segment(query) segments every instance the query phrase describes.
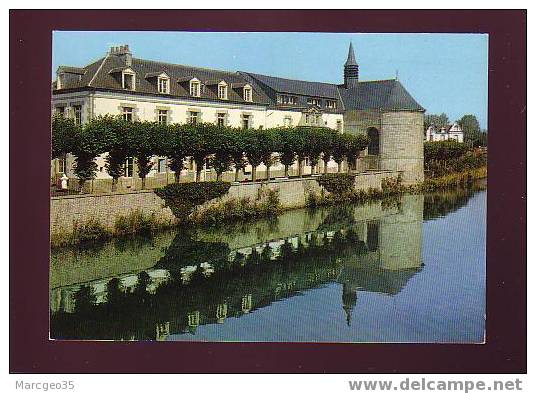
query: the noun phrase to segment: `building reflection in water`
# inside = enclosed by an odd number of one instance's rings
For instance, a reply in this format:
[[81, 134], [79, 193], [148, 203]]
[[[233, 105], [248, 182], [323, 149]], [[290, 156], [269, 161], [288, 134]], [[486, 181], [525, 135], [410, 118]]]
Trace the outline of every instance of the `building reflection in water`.
[[[362, 206], [341, 206], [311, 211], [301, 210], [285, 213], [275, 221], [254, 223], [235, 228], [226, 228], [171, 235], [167, 234], [149, 240], [133, 252], [129, 247], [103, 247], [96, 255], [77, 252], [53, 254], [51, 278], [51, 337], [59, 339], [109, 339], [164, 340], [174, 334], [187, 333], [194, 334], [200, 325], [225, 323], [228, 318], [237, 318], [310, 289], [334, 282], [342, 284], [341, 304], [347, 324], [351, 324], [352, 314], [358, 305], [359, 291], [374, 292], [392, 296], [402, 291], [409, 280], [422, 269], [423, 212], [429, 211], [431, 219], [441, 215], [441, 208], [427, 207], [424, 195], [408, 195], [393, 204], [379, 202]], [[112, 276], [106, 276], [106, 268], [98, 268], [101, 260], [107, 263], [111, 260], [124, 260], [124, 274], [119, 266]], [[465, 204], [469, 198], [449, 198], [443, 213]], [[128, 260], [141, 269], [127, 271]], [[434, 196], [431, 202], [440, 207], [441, 201]], [[62, 270], [63, 265], [72, 270]]]

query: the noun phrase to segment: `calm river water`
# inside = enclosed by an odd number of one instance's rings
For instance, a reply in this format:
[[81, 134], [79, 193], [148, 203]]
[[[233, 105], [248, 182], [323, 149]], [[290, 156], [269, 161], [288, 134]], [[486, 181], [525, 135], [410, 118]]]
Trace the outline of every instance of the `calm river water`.
[[424, 195], [407, 195], [399, 199], [368, 204], [288, 211], [276, 219], [212, 229], [162, 232], [150, 238], [123, 239], [76, 248], [53, 250], [50, 276], [51, 334], [52, 339], [242, 341], [372, 342], [436, 342], [481, 343], [485, 336], [485, 262], [486, 190], [457, 190]]

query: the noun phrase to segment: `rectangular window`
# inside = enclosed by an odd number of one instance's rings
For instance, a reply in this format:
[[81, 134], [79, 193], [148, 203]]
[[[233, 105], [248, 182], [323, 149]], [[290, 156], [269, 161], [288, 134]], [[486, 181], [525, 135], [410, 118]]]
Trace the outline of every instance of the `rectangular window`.
[[296, 105], [297, 101], [297, 97], [293, 96], [284, 95], [280, 95], [277, 97], [277, 101], [279, 104], [288, 105]]
[[134, 75], [125, 73], [123, 75], [123, 88], [129, 90], [133, 90], [134, 88]]
[[311, 105], [317, 106], [321, 106], [321, 100], [317, 98], [309, 98], [308, 100], [308, 104]]
[[224, 113], [218, 113], [217, 116], [217, 124], [219, 127], [223, 127], [225, 126], [226, 114]]
[[227, 86], [220, 85], [219, 87], [218, 85], [218, 98], [221, 99], [227, 99]]
[[168, 79], [164, 78], [159, 78], [158, 81], [158, 89], [159, 93], [163, 93], [166, 94], [169, 92], [168, 89]]
[[72, 107], [74, 108], [73, 109], [75, 125], [81, 125], [82, 121], [82, 106], [80, 105], [76, 105]]
[[336, 101], [330, 100], [326, 100], [326, 107], [330, 109], [335, 109], [336, 107]]
[[58, 161], [58, 173], [66, 174], [66, 159], [64, 158], [59, 158]]
[[65, 106], [59, 106], [55, 108], [56, 114], [59, 114], [64, 115], [65, 113]]
[[283, 125], [286, 127], [290, 127], [292, 124], [292, 118], [289, 116], [288, 116], [284, 118]]
[[132, 157], [128, 157], [124, 165], [124, 177], [132, 177], [133, 175], [133, 159]]
[[194, 125], [199, 123], [200, 113], [196, 111], [189, 111], [189, 123]]
[[248, 102], [251, 102], [252, 100], [252, 92], [251, 88], [244, 88], [244, 100]]
[[167, 168], [166, 161], [166, 159], [164, 158], [160, 158], [158, 161], [158, 172], [161, 173], [165, 173]]
[[200, 83], [195, 81], [190, 83], [190, 95], [195, 97], [199, 97], [200, 95]]
[[123, 120], [130, 122], [134, 121], [133, 120], [133, 108], [131, 107], [122, 107], [123, 111], [122, 116], [123, 114]]
[[158, 110], [158, 123], [164, 125], [168, 124], [168, 111], [166, 110]]
[[247, 129], [251, 127], [250, 126], [251, 115], [242, 115], [242, 127], [243, 129]]

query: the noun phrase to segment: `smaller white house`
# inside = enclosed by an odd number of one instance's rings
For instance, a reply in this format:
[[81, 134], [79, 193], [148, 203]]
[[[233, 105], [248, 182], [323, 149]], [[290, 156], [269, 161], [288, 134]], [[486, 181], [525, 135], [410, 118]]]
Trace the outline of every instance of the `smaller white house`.
[[430, 125], [426, 131], [426, 136], [425, 140], [432, 142], [438, 141], [453, 140], [462, 143], [464, 140], [464, 135], [462, 127], [457, 123], [455, 123], [448, 125], [445, 127], [438, 127], [434, 124]]

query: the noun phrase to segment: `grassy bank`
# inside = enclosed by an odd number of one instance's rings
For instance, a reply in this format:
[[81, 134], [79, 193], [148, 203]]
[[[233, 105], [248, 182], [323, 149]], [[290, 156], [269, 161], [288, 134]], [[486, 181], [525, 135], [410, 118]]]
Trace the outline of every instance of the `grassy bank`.
[[51, 235], [51, 248], [70, 246], [82, 243], [89, 243], [113, 238], [129, 236], [137, 234], [146, 235], [150, 235], [154, 232], [172, 227], [171, 223], [157, 220], [154, 215], [143, 214], [140, 210], [135, 210], [124, 216], [120, 216], [116, 219], [112, 228], [107, 227], [103, 223], [96, 219], [92, 218], [84, 222], [74, 222], [72, 231], [59, 231]]
[[78, 244], [95, 242], [115, 238], [125, 237], [139, 234], [149, 236], [158, 231], [175, 227], [188, 226], [188, 228], [195, 226], [210, 226], [233, 223], [267, 217], [276, 217], [282, 210], [277, 190], [261, 189], [255, 198], [243, 198], [229, 199], [222, 202], [212, 203], [202, 208], [196, 208], [188, 216], [178, 219], [174, 223], [164, 222], [157, 219], [155, 215], [144, 214], [138, 209], [125, 216], [121, 216], [116, 219], [112, 228], [108, 227], [94, 217], [84, 222], [75, 222], [72, 231], [62, 231], [51, 234], [51, 248], [71, 246]]

